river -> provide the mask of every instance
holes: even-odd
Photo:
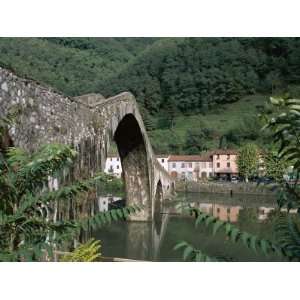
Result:
[[[226,238],[225,234],[221,231],[214,236],[212,234],[212,229],[202,225],[195,228],[195,220],[184,213],[178,208],[178,204],[187,202],[196,207],[219,218],[224,221],[228,220],[240,227],[241,230],[247,231],[260,237],[273,238],[272,233],[273,222],[270,216],[276,205],[275,200],[271,197],[252,195],[234,195],[234,196],[219,194],[190,193],[186,194],[178,194],[172,203],[164,206],[161,212],[152,223],[148,222],[118,222],[104,227],[92,233],[96,239],[101,240],[102,250],[102,255],[108,257],[116,257],[150,261],[182,261],[182,251],[173,249],[178,242],[184,240],[190,243],[195,247],[210,256],[224,257],[230,261],[279,261],[278,257],[266,257],[262,254],[256,254],[240,243],[233,243]]]

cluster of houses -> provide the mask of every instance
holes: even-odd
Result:
[[[196,181],[206,179],[210,177],[221,177],[225,179],[229,179],[238,175],[238,168],[236,163],[237,151],[228,149],[227,150],[219,149],[207,153],[204,155],[161,155],[157,156],[157,160],[166,171],[173,177],[179,180],[187,180]],[[120,178],[122,173],[122,168],[120,158],[117,156],[108,156],[106,163],[105,172]]]

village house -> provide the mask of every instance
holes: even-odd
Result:
[[[237,161],[236,163],[238,151],[236,150],[232,150],[228,149],[224,150],[223,149],[219,149],[214,151],[210,152],[212,157],[213,163],[213,168],[215,176],[220,177],[222,177],[228,179],[232,178],[232,176],[238,176],[238,170]]]
[[[172,177],[179,179],[191,180],[196,181],[200,179],[200,178],[204,179],[213,176],[213,166],[212,157],[205,155],[206,156],[194,155],[171,155],[168,160],[168,171]]]
[[[113,175],[117,177],[117,178],[121,178],[122,172],[122,168],[121,161],[119,157],[120,156],[113,155],[109,155],[106,160],[105,170],[104,171],[105,173]],[[168,171],[168,160],[169,156],[167,155],[158,155],[157,158],[158,161],[163,168],[167,171]]]
[[[122,170],[121,162],[119,156],[113,156],[111,155],[107,157],[106,162],[105,168],[104,172],[108,174],[110,174],[116,176],[117,178],[121,178]]]
[[[168,171],[168,165],[169,155],[157,155],[156,157],[158,161],[165,170]]]
[[[204,180],[210,177],[222,177],[230,180],[234,176],[238,176],[238,169],[236,161],[237,157],[237,150],[228,150],[218,149],[201,155],[160,155],[156,156],[159,163],[171,176],[179,180],[191,180],[193,181]],[[106,173],[114,175],[119,178],[121,177],[122,169],[120,157],[111,155],[107,157],[105,169]]]

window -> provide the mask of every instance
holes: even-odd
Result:
[[[116,168],[119,169],[119,165],[117,165]]]
[[[220,155],[218,153],[217,155],[217,159],[220,159]]]
[[[227,154],[227,160],[230,160],[230,154]]]
[[[217,163],[217,168],[220,168],[220,163]]]
[[[189,168],[192,168],[192,163],[189,163]]]
[[[227,162],[227,167],[230,168],[230,162]]]
[[[211,162],[209,162],[209,168],[212,168],[213,167],[213,163]]]
[[[176,168],[176,163],[172,163],[172,167],[175,168]]]
[[[119,161],[119,158],[117,158],[117,161]]]
[[[110,161],[112,161],[112,158],[110,158]]]
[[[185,172],[182,172],[181,174],[182,178],[185,178]]]
[[[220,211],[220,208],[217,208],[217,212],[219,215]]]
[[[227,214],[230,214],[230,208],[227,208]]]
[[[183,168],[185,168],[185,163],[182,163],[181,166]]]
[[[212,172],[209,172],[209,177],[212,177]]]
[[[161,162],[164,163],[164,159],[161,159]]]

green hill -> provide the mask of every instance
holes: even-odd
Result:
[[[20,75],[45,83],[54,87],[67,95],[74,96],[88,93],[95,92],[100,83],[121,70],[123,66],[136,56],[142,50],[149,45],[154,42],[154,39],[147,39],[133,38],[131,47],[128,46],[128,41],[111,38],[0,38],[0,65],[11,69]]]
[[[246,141],[254,141],[261,144],[267,144],[267,137],[259,132],[260,124],[256,114],[270,111],[265,104],[270,95],[283,94],[300,95],[300,38],[294,38],[0,38],[0,65],[12,69],[18,74],[52,86],[67,95],[73,96],[96,92],[109,96],[124,91],[130,91],[136,96],[148,131],[156,152],[193,153],[220,146],[225,147],[237,147]]]

